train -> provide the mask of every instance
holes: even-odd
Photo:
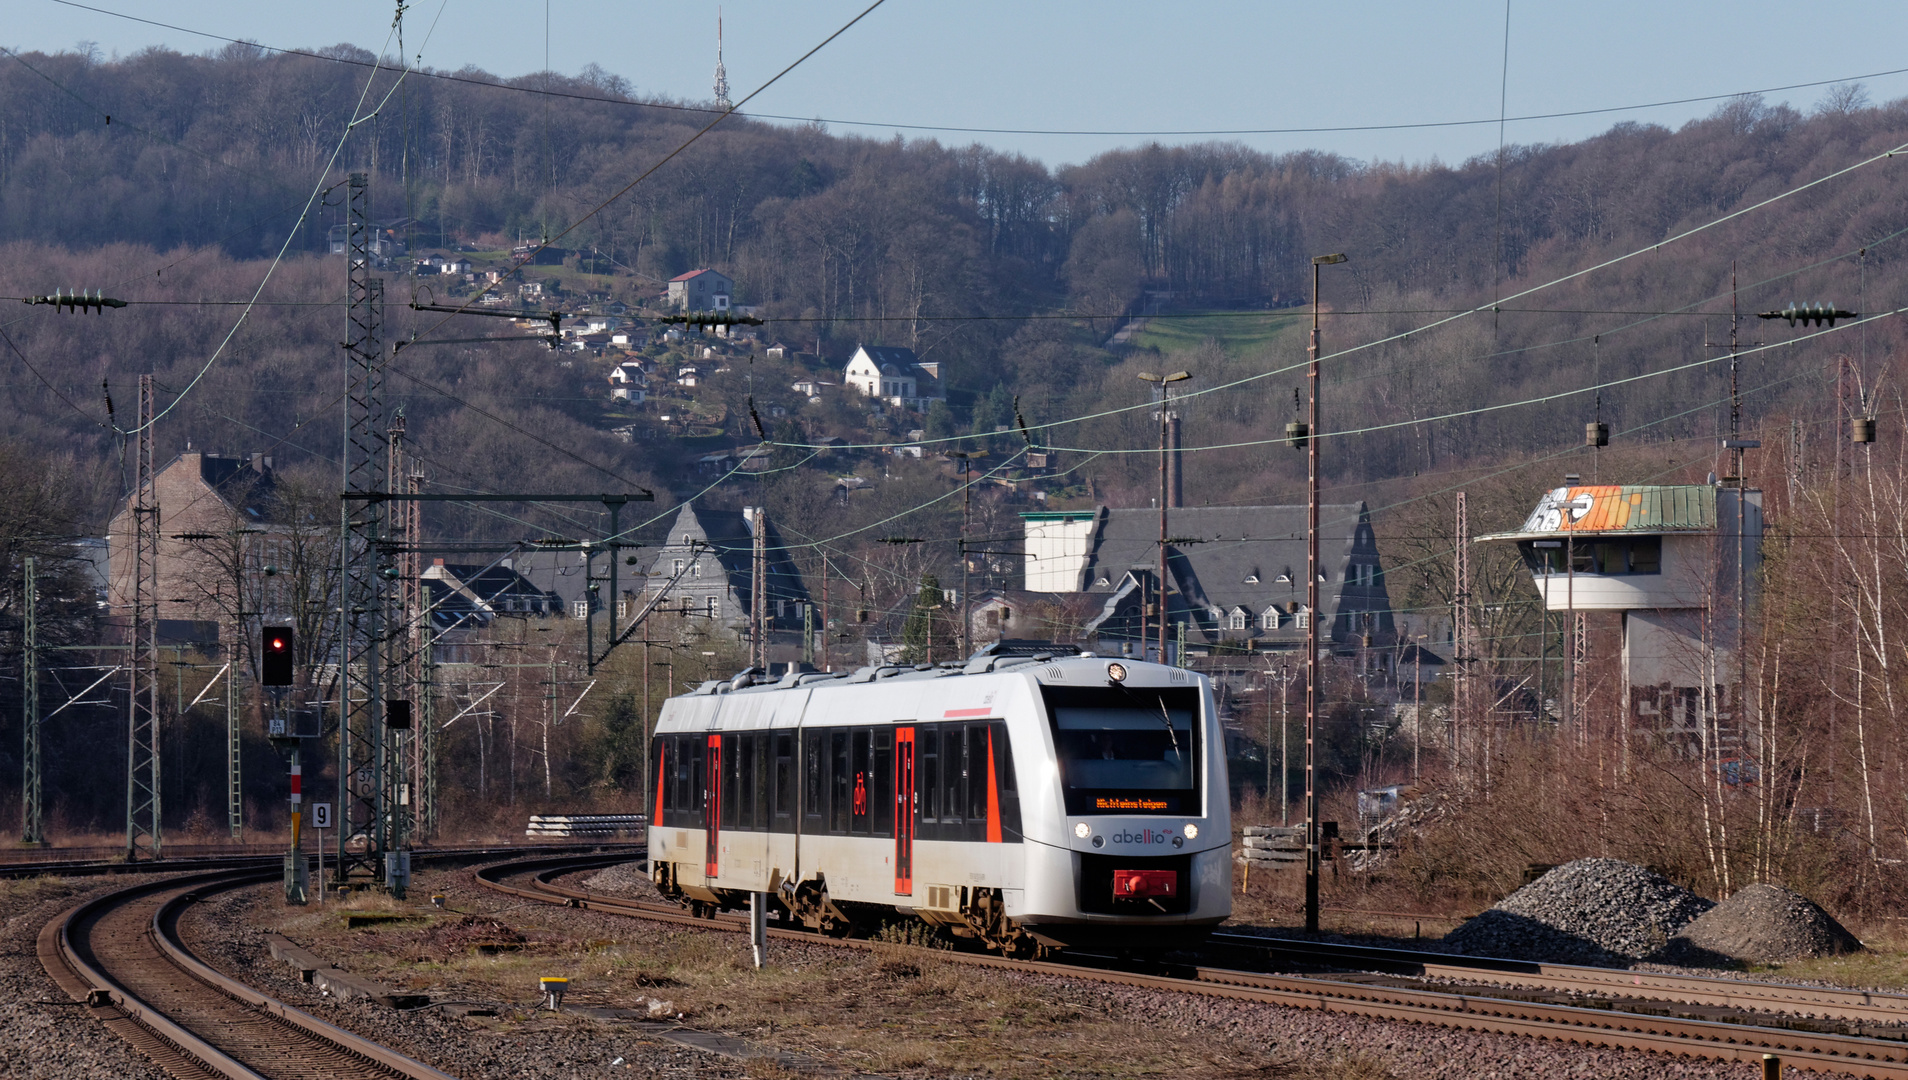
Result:
[[[1223,736],[1208,679],[1185,668],[1071,650],[983,650],[964,662],[864,667],[851,673],[793,670],[772,681],[753,669],[665,701],[649,756],[655,803],[647,832],[651,880],[662,893],[702,916],[763,903],[782,920],[840,936],[921,922],[1013,957],[1039,956],[1066,947],[1158,949],[1194,942],[1231,914],[1231,822]]]

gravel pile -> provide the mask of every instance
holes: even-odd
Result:
[[[643,869],[643,864],[638,861],[612,865],[583,880],[582,887],[588,890],[615,896],[659,901],[663,899]]]
[[[1767,963],[1859,951],[1863,945],[1822,908],[1791,890],[1768,884],[1753,884],[1742,889],[1679,931],[1665,951],[1664,959],[1677,963],[1731,965],[1735,962]]]
[[[1464,954],[1619,967],[1658,955],[1679,931],[1713,907],[1713,903],[1642,867],[1621,860],[1597,858],[1578,860],[1555,868],[1448,935],[1444,944]]]

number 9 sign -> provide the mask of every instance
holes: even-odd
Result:
[[[332,803],[312,803],[311,808],[311,823],[313,828],[324,829],[331,827]]]

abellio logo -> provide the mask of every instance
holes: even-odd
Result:
[[[1116,843],[1151,844],[1161,844],[1170,843],[1173,839],[1173,832],[1148,829],[1133,831],[1123,831],[1112,836],[1111,840]]]

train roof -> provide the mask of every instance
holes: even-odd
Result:
[[[970,660],[908,666],[890,664],[865,666],[850,672],[824,672],[793,670],[775,680],[766,679],[760,669],[749,668],[726,680],[707,680],[682,698],[734,693],[755,693],[824,685],[844,685],[926,681],[945,678],[989,674],[1038,665],[1073,664],[1085,660],[1108,664],[1117,662],[1137,673],[1154,670],[1178,674],[1178,680],[1203,677],[1196,672],[1168,665],[1122,657],[1101,657],[1091,652],[1060,649],[1050,652],[1023,652],[977,653]]]

